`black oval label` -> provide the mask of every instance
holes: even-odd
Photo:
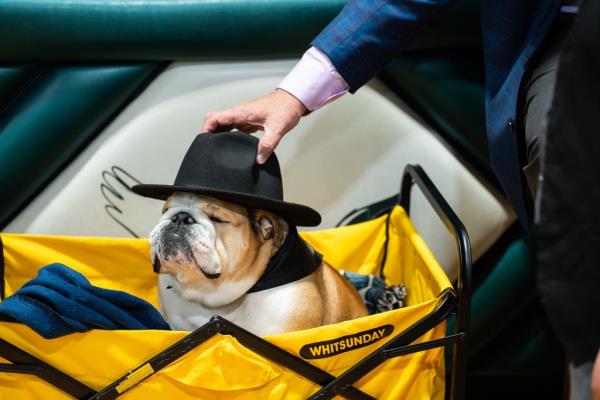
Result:
[[[316,359],[325,358],[370,345],[393,333],[394,327],[388,324],[379,327],[331,340],[307,344],[302,347],[299,352],[300,356],[306,359]]]

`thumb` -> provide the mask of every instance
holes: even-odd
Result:
[[[264,164],[274,151],[284,134],[283,133],[274,131],[265,127],[265,134],[260,138],[258,146],[257,157],[257,164]]]

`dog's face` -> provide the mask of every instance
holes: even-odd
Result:
[[[200,303],[209,307],[216,307],[232,303],[246,293],[262,275],[270,258],[279,248],[287,235],[288,227],[284,220],[273,213],[261,210],[249,210],[239,205],[200,195],[176,192],[166,200],[159,223],[150,234],[151,254],[155,270],[175,277],[180,287],[175,288],[186,300]]]

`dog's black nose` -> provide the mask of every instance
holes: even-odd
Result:
[[[192,224],[196,222],[187,212],[177,212],[171,219],[172,222],[178,224],[183,224],[188,225]]]

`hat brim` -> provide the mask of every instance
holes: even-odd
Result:
[[[145,184],[140,184],[132,187],[133,192],[142,196],[161,200],[165,200],[175,192],[184,192],[202,194],[226,201],[230,202],[254,209],[261,209],[274,212],[282,217],[292,224],[299,226],[306,226],[310,227],[319,225],[321,221],[321,216],[317,211],[309,207],[299,204],[275,200],[270,198],[243,193],[228,191],[224,191],[211,188],[195,186]]]

